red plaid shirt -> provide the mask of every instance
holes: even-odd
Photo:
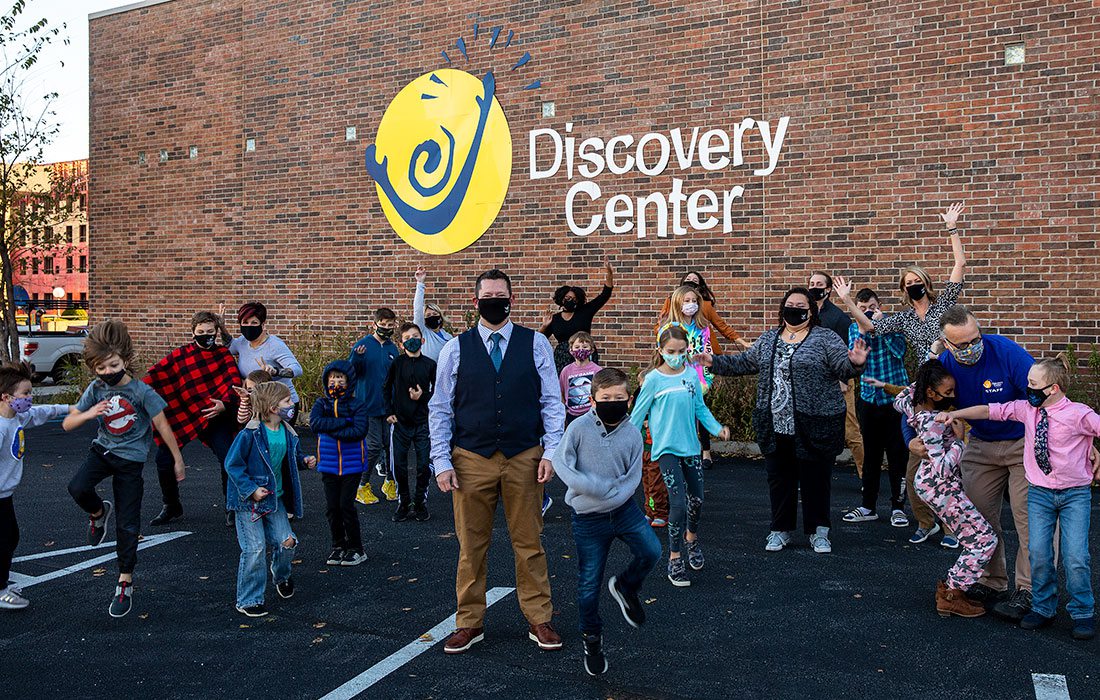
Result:
[[[143,381],[151,386],[168,404],[164,413],[175,436],[181,447],[198,437],[207,426],[207,421],[201,414],[209,405],[212,398],[226,403],[226,411],[234,411],[239,398],[231,387],[243,385],[235,359],[224,346],[206,350],[193,343],[189,343],[174,350],[151,368]],[[163,444],[159,436],[155,434],[157,445]]]

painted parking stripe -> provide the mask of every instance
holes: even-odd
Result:
[[[26,588],[79,572],[98,565],[112,561],[116,558],[116,552],[112,552],[87,560],[38,576],[30,576],[22,574],[12,574],[13,581],[21,588]],[[115,542],[106,543],[96,546],[86,546],[29,555],[14,559],[13,563],[22,562],[105,548],[114,548]],[[161,544],[192,534],[186,531],[178,531],[149,536],[141,540],[138,545],[138,551]]]
[[[1056,674],[1037,674],[1033,673],[1032,676],[1036,700],[1070,700],[1070,696],[1065,676]]]
[[[322,697],[321,700],[350,700],[441,641],[455,629],[455,616],[452,615],[434,627],[425,634],[371,667],[359,675]],[[511,593],[516,589],[506,587],[495,587],[486,592],[486,607],[491,606]]]

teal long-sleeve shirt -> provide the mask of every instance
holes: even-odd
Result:
[[[690,367],[677,374],[668,375],[656,370],[649,372],[645,378],[631,414],[631,422],[641,430],[647,418],[652,441],[651,456],[654,461],[664,454],[686,457],[699,455],[701,451],[696,425],[696,420],[712,435],[717,435],[723,429],[704,403],[697,373]]]

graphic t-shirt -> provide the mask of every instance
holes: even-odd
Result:
[[[559,377],[563,399],[568,414],[575,416],[585,415],[591,408],[590,400],[593,375],[601,370],[600,366],[591,361],[581,367],[575,362],[571,363],[562,370]]]
[[[167,404],[155,391],[143,382],[132,379],[126,384],[113,387],[98,379],[90,384],[76,405],[78,411],[86,411],[101,401],[109,401],[108,412],[98,417],[99,431],[93,442],[118,457],[135,462],[145,463],[153,441],[151,419],[165,410]]]

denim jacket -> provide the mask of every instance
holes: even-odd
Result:
[[[245,511],[254,509],[257,514],[264,515],[276,511],[275,479],[266,430],[259,420],[254,419],[237,435],[225,459],[225,469],[228,475],[227,497],[226,508],[232,511]],[[303,517],[303,502],[298,470],[305,468],[304,457],[300,450],[299,438],[293,428],[283,423],[288,435],[287,454],[281,466],[284,492],[283,498],[286,511],[298,518]],[[251,496],[258,487],[268,488],[272,493],[257,503],[251,500]]]

